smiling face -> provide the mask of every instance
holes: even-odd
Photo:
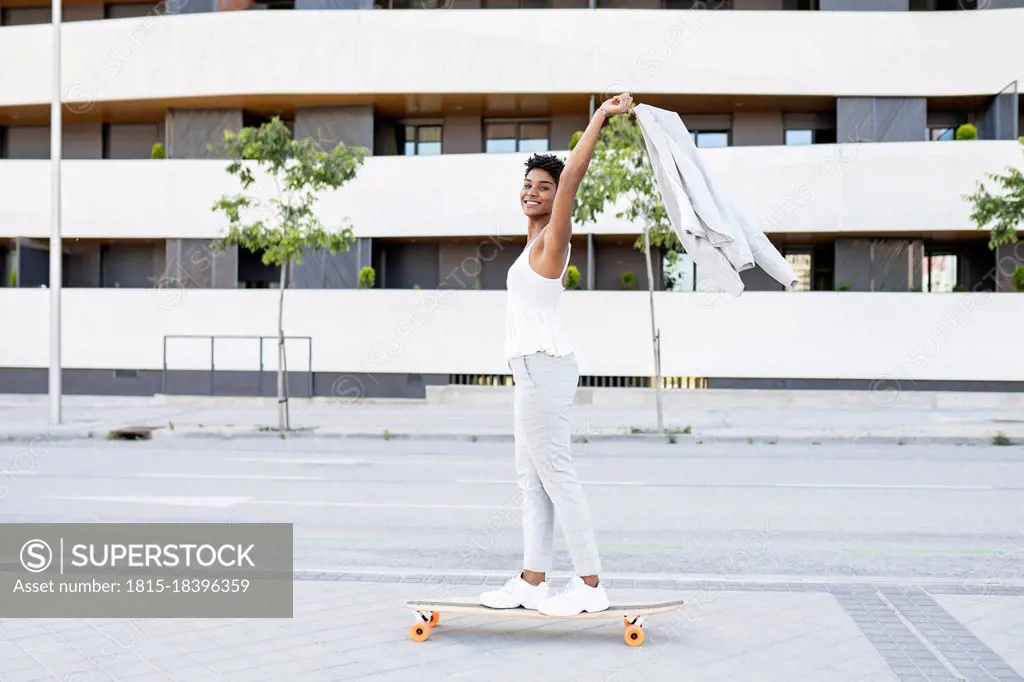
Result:
[[[524,179],[520,195],[522,210],[527,217],[538,217],[548,215],[552,212],[552,205],[556,189],[555,179],[548,171],[538,168],[534,168],[529,171]]]

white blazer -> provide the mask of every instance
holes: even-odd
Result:
[[[641,104],[634,107],[636,118],[643,135],[658,187],[672,227],[680,242],[696,264],[698,281],[715,282],[721,290],[738,297],[745,288],[738,273],[758,265],[788,290],[792,290],[799,280],[794,270],[762,232],[749,223],[731,204],[720,188],[715,187],[699,157],[697,148],[678,113]]]

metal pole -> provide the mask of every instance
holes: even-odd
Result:
[[[51,0],[53,32],[52,58],[53,62],[50,124],[51,130],[51,228],[50,251],[50,358],[49,381],[50,415],[51,427],[62,423],[61,407],[62,381],[61,372],[61,311],[62,263],[61,210],[62,105],[61,78],[61,38],[62,0]]]

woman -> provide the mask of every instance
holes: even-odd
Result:
[[[524,562],[522,571],[508,581],[502,589],[481,593],[480,603],[493,608],[527,607],[548,615],[567,616],[608,609],[609,602],[605,589],[599,584],[600,561],[589,509],[570,456],[570,410],[580,376],[573,353],[558,319],[557,306],[563,291],[570,253],[571,218],[577,190],[588,168],[602,126],[609,117],[629,112],[633,100],[628,93],[605,101],[597,111],[564,165],[555,155],[535,155],[529,159],[520,197],[522,209],[528,219],[527,246],[510,269],[507,276],[508,304],[505,352],[514,380],[514,435],[518,487],[523,493]],[[552,566],[553,530],[556,513],[577,575],[563,592],[550,597],[545,576]]]

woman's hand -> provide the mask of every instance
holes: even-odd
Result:
[[[609,117],[619,114],[627,113],[632,108],[632,96],[628,93],[624,93],[620,95],[609,99],[601,105],[600,109]]]

